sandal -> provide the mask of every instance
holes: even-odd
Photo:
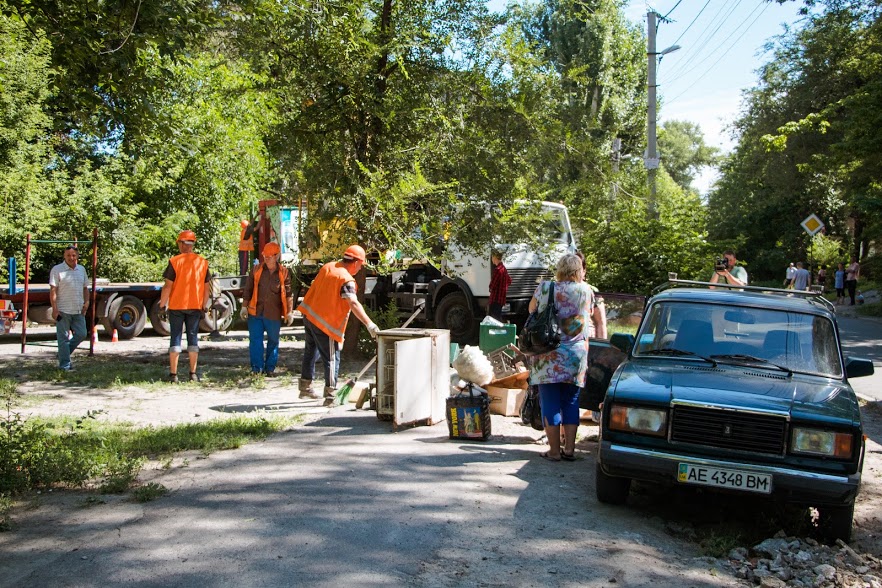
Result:
[[[554,458],[548,453],[550,452],[546,452],[541,454],[539,456],[548,461],[556,462],[560,462],[561,461],[561,457]]]
[[[567,453],[562,450],[561,451],[561,459],[565,461],[572,462],[576,461],[580,458],[576,457],[575,452],[571,453]]]

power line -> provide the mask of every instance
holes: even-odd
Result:
[[[668,76],[677,75],[688,66],[692,58],[699,56],[717,33],[727,21],[743,0],[737,0],[737,2],[732,3],[724,15],[725,5],[713,16],[705,32],[700,35],[696,41],[694,47],[678,60],[678,65],[668,72]],[[714,25],[719,18],[719,24]]]
[[[707,0],[707,1],[696,16],[692,20],[686,28],[680,35],[671,45],[676,45],[695,23],[700,16],[712,0]]]
[[[767,8],[769,4],[763,0],[760,1],[746,18],[735,28],[716,46],[712,50],[708,51],[704,58],[695,63],[690,67],[667,81],[668,84],[679,78],[684,76],[698,68],[703,63],[707,61],[716,54],[719,49],[746,24],[748,19],[761,7],[763,8],[759,15],[750,23],[744,31],[745,33]],[[741,34],[736,41],[743,37],[744,33]],[[673,73],[668,75],[674,75]]]
[[[668,13],[661,17],[661,20],[667,20],[668,16],[679,6],[682,1],[683,0],[678,0],[674,6],[674,7],[669,10]]]
[[[729,52],[744,36],[750,29],[753,25],[762,15],[768,7],[769,3],[766,3],[763,9],[745,29],[742,33],[710,67],[706,70],[691,84],[679,94],[667,102],[667,105],[675,101],[684,95],[708,74]]]

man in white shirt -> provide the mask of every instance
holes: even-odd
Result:
[[[67,246],[64,251],[64,262],[51,268],[49,280],[52,315],[56,321],[56,331],[58,347],[58,368],[69,372],[72,368],[70,355],[87,336],[85,313],[89,305],[88,277],[85,268],[78,264],[78,251],[76,246]],[[68,339],[68,331],[72,332],[72,337]]]
[[[792,289],[793,285],[793,281],[796,275],[797,270],[793,263],[791,262],[785,272],[785,277],[784,288]]]

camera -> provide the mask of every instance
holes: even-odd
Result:
[[[715,259],[715,270],[719,271],[723,271],[728,269],[729,264],[728,260],[725,256]]]

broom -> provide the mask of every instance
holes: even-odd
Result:
[[[350,378],[336,393],[336,400],[339,405],[345,404],[356,383],[374,364],[378,358],[376,353],[371,359],[354,378]],[[405,328],[411,324],[422,311],[425,303],[419,303],[413,313],[400,328]]]

